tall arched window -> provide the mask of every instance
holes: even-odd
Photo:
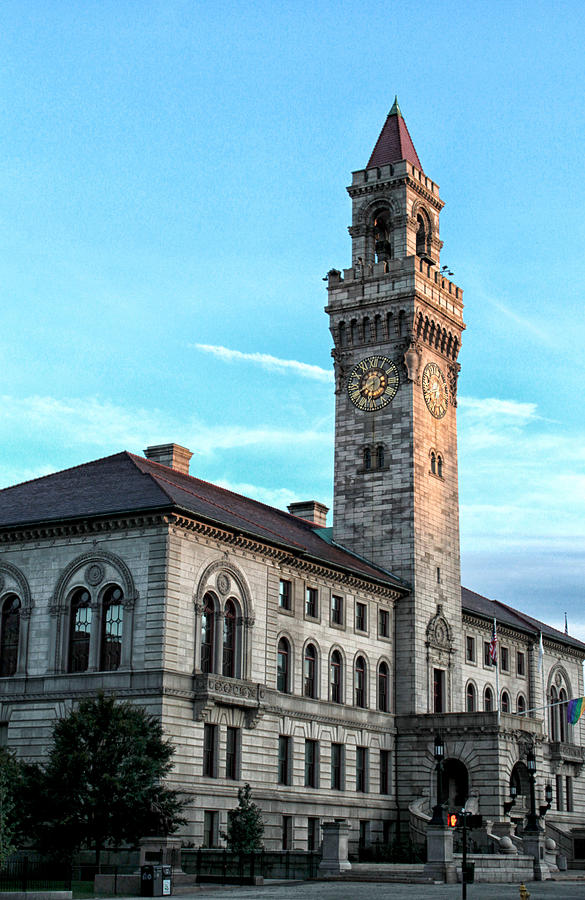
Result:
[[[389,671],[388,666],[385,662],[381,662],[378,671],[378,709],[384,712],[388,712],[389,708]]]
[[[559,693],[558,719],[559,721],[559,739],[562,743],[567,741],[567,701],[568,699],[566,689],[562,687]]]
[[[68,671],[72,673],[86,671],[89,665],[89,656],[92,621],[91,597],[88,591],[84,589],[78,589],[74,594],[71,600],[70,615]]]
[[[526,711],[526,701],[523,695],[519,694],[517,698],[517,714],[524,714]]]
[[[290,693],[290,649],[288,641],[285,638],[281,638],[278,643],[277,666],[277,690],[286,693]]]
[[[382,334],[381,319],[380,315],[376,315],[374,321],[374,329],[375,341],[378,342],[382,340]]]
[[[485,688],[484,695],[484,712],[492,712],[494,709],[493,690],[489,686]]]
[[[436,455],[434,451],[431,451],[430,456],[430,469],[432,474],[436,474]]]
[[[370,340],[370,320],[368,317],[364,317],[362,324],[363,334],[363,339],[367,344]]]
[[[330,689],[331,701],[337,703],[342,703],[342,660],[341,655],[338,650],[334,650],[331,655],[330,666]]]
[[[549,710],[550,724],[550,737],[551,741],[555,742],[559,741],[558,714],[558,694],[555,686],[553,685],[550,691],[550,706]]]
[[[111,585],[103,596],[100,659],[100,670],[112,671],[120,668],[122,647],[123,625],[123,593],[119,586]]]
[[[439,454],[437,457],[437,475],[442,478],[443,476],[443,460],[441,455]]]
[[[317,655],[315,647],[311,644],[308,644],[305,649],[304,657],[303,678],[303,690],[304,696],[313,698],[316,697],[316,665]]]
[[[366,704],[366,664],[363,656],[358,656],[355,663],[355,706],[365,708]]]
[[[384,451],[384,447],[382,445],[378,445],[376,449],[376,462],[377,468],[383,468],[385,463]]]
[[[341,347],[347,347],[347,335],[345,323],[341,322],[339,325],[339,343]]]
[[[210,593],[206,593],[204,597],[204,607],[201,620],[201,671],[204,673],[212,673],[214,669],[215,620],[215,609],[214,598]]]
[[[466,712],[474,712],[476,708],[476,690],[474,684],[471,682],[469,682],[466,689]]]
[[[504,713],[510,713],[510,700],[508,692],[504,690],[501,695],[501,711]]]
[[[351,343],[355,346],[358,342],[358,333],[357,322],[354,318],[350,323],[350,329]]]
[[[225,603],[224,616],[223,641],[223,651],[222,674],[229,677],[235,677],[236,671],[236,607],[234,601],[230,599]]]
[[[18,650],[20,630],[20,622],[21,604],[19,598],[12,593],[3,601],[0,625],[0,676],[11,676],[16,673],[18,660]]]
[[[428,249],[428,224],[422,214],[417,214],[416,254],[419,256],[426,256]]]
[[[365,470],[371,470],[371,451],[369,447],[365,447],[363,451],[363,464]]]

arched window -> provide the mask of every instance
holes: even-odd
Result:
[[[277,674],[277,690],[286,693],[290,693],[290,649],[288,641],[285,638],[281,638],[278,643]]]
[[[388,213],[381,212],[376,215],[374,222],[374,235],[376,262],[381,262],[391,259],[390,226],[388,217]]]
[[[233,599],[228,599],[225,605],[224,614],[223,643],[223,654],[222,675],[230,677],[235,677],[236,673],[236,607]]]
[[[510,700],[508,692],[504,690],[501,695],[501,711],[504,713],[510,713]]]
[[[354,680],[355,694],[355,706],[365,708],[366,706],[366,664],[364,659],[361,655],[357,657],[355,664],[355,676]]]
[[[524,714],[526,711],[526,701],[523,695],[519,694],[517,698],[517,714]]]
[[[437,456],[437,475],[440,477],[444,476],[443,475],[443,461],[442,457],[439,453]]]
[[[376,315],[374,321],[374,331],[376,343],[382,340],[382,334],[381,319],[380,315]]]
[[[345,323],[341,322],[339,325],[339,343],[341,347],[347,347],[347,335]]]
[[[100,669],[104,671],[112,671],[120,668],[122,647],[123,625],[123,593],[119,586],[113,585],[107,589],[102,602],[102,617],[100,659]]]
[[[386,335],[389,340],[393,337],[393,329],[392,325],[393,321],[393,317],[391,312],[388,312],[386,318]]]
[[[370,320],[367,316],[363,320],[362,329],[363,327],[363,339],[367,344],[370,340]]]
[[[331,655],[330,666],[330,687],[331,701],[337,703],[342,703],[342,661],[341,654],[335,649]]]
[[[70,673],[86,671],[89,665],[89,656],[92,621],[91,597],[88,591],[84,589],[79,589],[74,594],[71,600],[70,614],[68,670]]]
[[[214,598],[210,593],[206,593],[204,597],[204,608],[201,621],[201,671],[204,673],[212,673],[214,669],[215,620],[215,609]]]
[[[381,444],[376,449],[376,464],[378,468],[383,468],[385,463],[384,452],[384,448]]]
[[[317,656],[315,648],[312,644],[308,644],[305,649],[304,658],[303,683],[303,690],[304,696],[313,698],[316,697],[316,662]]]
[[[431,451],[430,456],[430,466],[431,472],[432,474],[436,474],[436,455],[434,451]]]
[[[562,743],[567,741],[567,701],[568,699],[566,690],[562,688],[559,693],[559,701],[560,701],[558,709],[559,729],[559,739]]]
[[[491,712],[494,710],[494,706],[493,691],[489,686],[485,688],[484,695],[484,712]]]
[[[363,451],[363,465],[365,470],[371,470],[371,451],[369,447],[365,447]]]
[[[356,345],[358,342],[358,334],[357,323],[355,319],[351,321],[350,325],[350,329],[351,341],[352,345]]]
[[[466,689],[466,710],[468,713],[476,711],[476,690],[474,684],[471,682],[469,682]]]
[[[0,628],[0,676],[11,676],[15,674],[17,669],[21,606],[19,598],[12,593],[3,601]]]
[[[382,662],[379,667],[378,672],[378,709],[384,712],[388,712],[389,708],[389,672],[388,665],[384,662]]]
[[[550,726],[550,737],[551,741],[555,742],[559,741],[558,714],[558,695],[555,687],[553,684],[550,691],[550,706],[549,710]]]
[[[416,253],[419,256],[426,256],[427,252],[427,225],[423,217],[420,213],[417,217]]]

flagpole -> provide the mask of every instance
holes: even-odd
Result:
[[[496,668],[496,700],[497,722],[499,728],[500,723],[500,702],[499,679],[499,655],[497,645],[497,640],[496,619],[494,616],[493,627],[493,631],[492,644],[493,648],[494,664]]]

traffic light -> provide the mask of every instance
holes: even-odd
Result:
[[[449,812],[447,815],[447,827],[454,828],[466,827],[470,829],[481,828],[483,824],[482,816],[464,812]]]
[[[463,823],[462,819],[464,819],[460,813],[447,813],[447,823],[448,827],[453,828],[461,827]]]

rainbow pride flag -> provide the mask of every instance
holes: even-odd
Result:
[[[585,710],[585,697],[578,698],[569,700],[567,706],[567,720],[569,724],[574,725],[578,722]]]

